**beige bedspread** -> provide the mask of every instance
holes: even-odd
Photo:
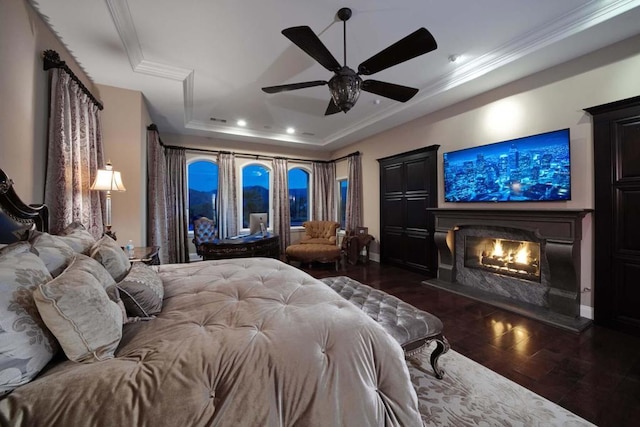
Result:
[[[155,320],[125,325],[123,337],[115,359],[89,364],[79,364],[67,361],[57,364],[31,383],[17,389],[0,402],[0,419],[13,425],[44,426],[369,426],[386,425],[421,426],[415,391],[411,384],[401,348],[379,325],[328,287],[305,273],[279,261],[265,258],[252,258],[157,266],[166,287],[163,311]]]

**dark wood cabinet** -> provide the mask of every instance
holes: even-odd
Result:
[[[594,306],[595,322],[619,330],[640,335],[640,288],[639,284],[640,270],[640,228],[637,223],[640,218],[640,96],[629,99],[586,109],[593,117],[595,198],[594,233],[595,276],[594,285]]]
[[[395,265],[435,277],[437,268],[437,250],[433,239],[434,227],[433,215],[425,209],[437,206],[437,152],[439,144],[384,158],[378,160],[380,167],[380,252],[381,262]]]

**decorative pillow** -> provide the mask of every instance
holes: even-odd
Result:
[[[112,301],[117,302],[119,298],[116,287],[116,282],[108,271],[96,260],[88,256],[81,254],[75,254],[75,269],[82,270],[93,275],[98,281],[104,290],[105,290]]]
[[[95,238],[91,235],[81,223],[77,222],[73,222],[67,226],[58,236],[78,253],[89,254],[92,247],[96,242]]]
[[[68,265],[75,256],[74,250],[60,238],[43,232],[33,231],[28,238],[33,248],[37,250],[39,256],[43,261],[47,267],[51,275],[54,277],[58,276]]]
[[[90,273],[94,276],[105,290],[110,299],[118,304],[121,310],[123,317],[123,323],[129,323],[135,320],[133,319],[128,319],[125,308],[115,281],[108,271],[96,260],[83,254],[75,254],[75,267],[80,270]]]
[[[122,336],[123,316],[118,304],[110,299],[100,281],[90,272],[86,270],[86,264],[83,257],[77,256],[62,274],[49,282],[40,284],[33,293],[37,308],[44,322],[58,340],[68,359],[79,362],[93,362],[112,358]]]
[[[103,265],[106,270],[110,273],[114,280],[119,281],[125,277],[131,267],[131,263],[127,255],[117,243],[110,237],[105,235],[94,244],[91,250],[91,257],[93,258]]]
[[[162,281],[156,272],[149,266],[143,263],[133,263],[130,271],[126,277],[117,285],[120,291],[120,295],[127,311],[130,316],[141,317],[148,317],[161,311],[164,294],[164,289]]]
[[[50,281],[51,277],[44,263],[37,255],[30,252],[31,245],[27,242],[19,242],[0,248],[0,396],[33,379],[50,360],[59,349],[58,344],[41,319],[32,296],[33,290],[39,285]]]

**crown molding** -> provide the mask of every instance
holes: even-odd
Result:
[[[194,70],[145,60],[130,12],[127,0],[105,0],[133,70],[137,72],[183,82],[184,110],[185,128],[288,142],[325,146],[374,124],[443,92],[461,85],[494,71],[514,61],[593,26],[640,6],[640,0],[592,0],[577,8],[522,36],[479,57],[472,59],[446,74],[433,83],[421,89],[418,95],[409,102],[390,107],[329,136],[325,139],[302,139],[290,135],[240,129],[230,126],[222,126],[193,120]]]

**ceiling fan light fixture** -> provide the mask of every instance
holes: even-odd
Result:
[[[333,101],[340,110],[346,113],[348,111],[355,105],[359,97],[362,83],[362,79],[351,69],[345,66],[340,70],[329,80],[328,84]]]

